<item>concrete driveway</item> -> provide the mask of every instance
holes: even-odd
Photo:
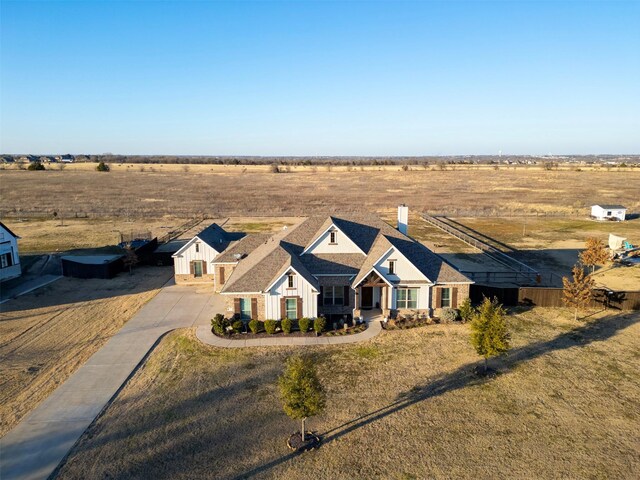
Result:
[[[165,333],[177,328],[207,325],[215,313],[224,312],[222,298],[211,293],[211,289],[203,289],[200,294],[197,287],[177,286],[171,281],[116,334],[77,371],[13,429],[0,440],[0,476],[1,480],[20,479],[46,479],[56,468],[87,428],[115,395],[152,348]]]

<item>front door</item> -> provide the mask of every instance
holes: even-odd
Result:
[[[361,309],[371,309],[373,306],[373,287],[361,287]]]

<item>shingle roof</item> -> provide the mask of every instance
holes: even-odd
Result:
[[[224,251],[231,242],[235,240],[238,240],[244,236],[244,234],[237,232],[227,232],[215,222],[201,231],[196,236],[201,240],[219,252]]]
[[[261,292],[286,272],[289,267],[293,267],[311,283],[316,287],[317,283],[313,275],[340,274],[357,275],[354,285],[366,274],[387,250],[393,246],[405,256],[430,280],[438,283],[445,282],[471,282],[469,279],[424,246],[401,233],[377,217],[370,215],[350,215],[342,217],[333,216],[325,217],[310,217],[287,229],[279,232],[254,248],[244,260],[240,261],[222,291],[226,293],[237,292]],[[367,255],[355,254],[300,254],[322,234],[332,223],[347,235]],[[234,246],[226,253],[232,253]],[[218,261],[225,257],[221,255]]]
[[[237,262],[240,260],[235,255],[239,255],[241,259],[247,256],[259,246],[267,241],[271,236],[271,234],[260,233],[256,234],[251,234],[247,235],[241,239],[230,244],[223,253],[222,253],[214,259],[213,263],[222,263]]]
[[[625,209],[627,208],[621,205],[613,205],[597,204],[593,206],[598,206],[602,208],[603,209],[611,210],[614,209]]]

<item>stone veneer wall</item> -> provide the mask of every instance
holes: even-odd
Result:
[[[200,277],[196,277],[191,274],[175,274],[175,280],[176,284],[205,284],[214,283],[214,274],[204,274]]]
[[[457,288],[456,305],[454,308],[459,308],[462,303],[465,299],[469,297],[470,289],[470,284],[456,284],[454,285],[446,285],[449,287],[453,287]],[[435,300],[435,296],[434,294],[435,290],[433,287],[431,290],[431,305],[434,305]],[[440,313],[442,309],[440,308],[433,308],[433,315],[437,317]]]
[[[255,319],[262,321],[267,320],[265,317],[265,300],[264,295],[259,294],[257,295],[240,295],[236,296],[232,295],[224,295],[225,301],[225,311],[218,313],[223,313],[226,318],[231,318],[235,315],[234,306],[234,300],[237,298],[251,298],[249,299],[257,298],[257,310],[258,318]],[[273,320],[279,320],[278,318]]]

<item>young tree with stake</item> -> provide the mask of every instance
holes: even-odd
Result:
[[[326,403],[326,396],[323,388],[317,376],[316,368],[311,358],[297,355],[289,358],[286,363],[285,370],[278,380],[278,384],[285,413],[292,418],[301,420],[301,435],[302,443],[305,443],[305,422],[307,418],[322,413]]]

